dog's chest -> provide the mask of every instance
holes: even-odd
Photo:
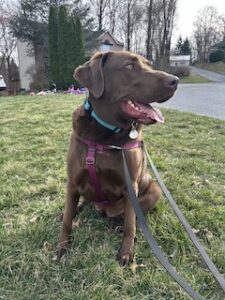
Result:
[[[100,184],[101,188],[103,194],[107,195],[107,198],[114,201],[122,197],[126,189],[125,185],[123,167],[122,154],[121,150],[106,150],[108,151],[97,152],[94,158],[95,162],[91,167],[93,172],[95,172],[97,180]],[[95,196],[95,189],[91,182],[91,176],[88,166],[86,162],[88,153],[85,150],[81,158],[82,161],[80,162],[82,166],[77,174],[76,179],[79,192],[82,195],[87,199],[91,201]],[[133,162],[132,169],[135,177],[140,174],[141,160],[137,158],[133,150]]]

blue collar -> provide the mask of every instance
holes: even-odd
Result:
[[[95,113],[89,100],[87,100],[89,99],[85,100],[84,104],[84,108],[98,123],[104,127],[114,132],[115,133],[119,133],[122,129],[113,125],[108,123],[102,119]]]

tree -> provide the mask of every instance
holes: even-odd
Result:
[[[177,0],[163,0],[161,4],[162,6],[161,23],[162,21],[162,31],[160,35],[158,57],[156,57],[156,63],[159,68],[164,70],[168,70],[167,69],[169,65],[169,61],[171,44],[172,31],[173,31],[174,18],[176,9]]]
[[[68,15],[66,7],[62,5],[63,6],[60,6],[58,21],[58,29],[59,27],[58,36],[58,42],[59,60],[60,80],[60,88],[64,88],[68,87],[68,66],[69,62],[68,51],[68,47],[70,44],[70,32],[68,32]]]
[[[188,38],[187,38],[183,41],[182,37],[180,35],[179,37],[176,44],[174,52],[174,54],[179,55],[191,55],[192,53],[190,42]]]
[[[74,81],[73,77],[74,69],[80,65],[84,63],[85,59],[84,38],[83,40],[83,30],[80,19],[79,17],[74,17],[70,19],[73,27],[73,36],[70,47],[70,63],[68,67],[69,68],[70,76],[70,80],[71,84]],[[80,86],[80,85],[76,80],[75,83],[76,87]]]
[[[35,76],[34,80],[36,85],[41,86],[46,86],[46,82],[48,82],[48,33],[47,35],[48,27],[48,20],[49,0],[20,0],[14,12],[10,22],[12,31],[15,37],[21,41],[27,42],[29,46],[29,50],[30,54],[34,55],[35,59]]]
[[[181,49],[181,55],[192,55],[192,51],[190,42],[188,38],[186,38],[183,43]]]
[[[116,29],[116,25],[118,13],[118,11],[120,7],[120,0],[108,0],[108,4],[106,16],[108,17],[109,31],[113,34],[114,34]],[[105,25],[104,27],[106,27]]]
[[[11,27],[15,36],[20,40],[28,42],[31,46],[36,47],[43,47],[43,45],[47,40],[47,30],[48,16],[49,0],[20,0],[18,5],[15,10],[11,22]]]
[[[136,29],[138,28],[141,23],[142,18],[143,14],[143,8],[140,0],[126,0],[120,3],[120,10],[118,15],[120,20],[118,31],[120,30],[122,39],[124,40],[126,45],[126,49],[129,51],[133,49],[134,34]]]
[[[212,63],[222,61],[225,59],[225,52],[222,50],[217,50],[215,51],[211,53],[210,52],[209,59],[210,63]]]
[[[85,47],[86,52],[88,53],[96,47],[98,43],[97,44],[97,39],[101,33],[101,31],[99,31],[95,28],[93,15],[97,15],[90,10],[94,6],[87,3],[82,0],[74,0],[70,10],[72,15],[75,17],[79,17],[82,26],[83,36]]]
[[[76,33],[75,31],[76,37],[77,51],[76,59],[75,61],[76,63],[74,67],[76,67],[84,63],[85,59],[84,39],[83,34],[83,30],[80,19],[78,16],[76,19]]]
[[[69,15],[67,8],[64,5],[59,8],[58,25],[58,44],[59,66],[59,75],[60,73],[59,87],[64,89],[67,88],[74,82],[73,75],[74,70],[76,67],[84,62],[84,53],[85,55],[84,47],[82,27],[79,16],[76,17]]]
[[[211,6],[207,6],[205,7],[199,11],[195,22],[194,23],[194,35],[196,46],[197,53],[198,57],[198,60],[203,62],[207,62],[209,56],[210,48],[212,45],[217,43],[223,39],[222,33],[223,29],[220,24],[221,17],[218,11],[215,7]]]
[[[98,24],[97,29],[99,31],[103,30],[103,22],[106,14],[106,10],[109,4],[109,0],[93,0],[91,3],[92,11],[93,9],[93,14],[97,16],[97,20]]]
[[[152,43],[153,25],[153,0],[148,0],[147,5],[147,30],[146,47],[146,56],[151,62],[152,60]]]
[[[222,39],[225,40],[225,15],[221,15],[220,20],[221,25],[220,26],[222,30]]]
[[[50,81],[56,83],[57,87],[59,85],[59,81],[60,81],[59,77],[60,73],[59,64],[58,41],[58,7],[55,5],[51,5],[49,11],[48,33],[48,43],[49,63],[49,73]]]
[[[85,50],[84,49],[83,31],[81,23],[79,17],[75,17],[71,16],[69,19],[68,27],[69,26],[68,30],[70,33],[70,43],[68,46],[68,51],[67,55],[69,59],[68,64],[67,71],[68,69],[67,85],[69,85],[74,82],[73,74],[75,68],[84,63]],[[76,82],[76,86],[79,86],[78,82]]]
[[[30,47],[30,51],[35,57],[35,65],[36,77],[42,79],[43,83],[48,81],[48,71],[49,67],[48,56],[48,45],[49,43],[48,30],[49,8],[50,4],[54,5],[59,8],[61,4],[67,7],[70,14],[68,15],[73,15],[82,16],[82,25],[87,26],[88,30],[91,26],[91,18],[88,18],[87,15],[89,11],[87,6],[82,4],[82,0],[19,0],[16,8],[13,13],[13,17],[11,20],[11,29],[15,37],[20,40],[28,43]],[[55,75],[57,72],[55,70]],[[52,77],[52,74],[49,76]]]
[[[134,3],[132,0],[128,0],[126,4],[127,4],[126,10],[127,18],[127,37],[126,35],[127,41],[127,50],[129,51],[131,48],[131,43],[132,29],[132,25],[133,25],[131,21],[132,5],[133,7]]]
[[[175,47],[174,54],[179,55],[181,55],[183,43],[183,40],[181,34],[178,38],[177,42]]]
[[[9,8],[8,10],[5,1],[1,1],[0,4],[0,70],[3,74],[4,73],[7,85],[10,90],[11,86],[11,82],[13,75],[13,70],[14,70],[13,66],[15,65],[12,56],[16,46],[16,39],[12,34],[10,30],[9,25],[11,17],[11,14]]]
[[[98,10],[97,14],[98,18],[98,30],[102,30],[103,29],[102,25],[104,14],[107,4],[108,1],[106,0],[97,0],[98,8],[97,6]]]
[[[146,34],[146,54],[147,58],[154,61],[155,67],[165,70],[167,70],[169,64],[169,60],[171,44],[171,39],[174,25],[174,21],[176,9],[177,0],[146,0],[146,7],[147,5],[145,26]]]

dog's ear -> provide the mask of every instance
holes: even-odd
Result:
[[[101,97],[104,91],[104,81],[103,66],[105,62],[107,57],[107,53],[103,54],[101,53],[96,54],[91,60],[87,62],[83,65],[76,68],[74,74],[74,78],[78,80],[84,87],[88,88],[93,95],[97,98]]]

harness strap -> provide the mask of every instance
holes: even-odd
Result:
[[[96,199],[98,199],[98,202],[101,202],[101,204],[108,204],[108,202],[106,199],[106,198],[101,189],[100,183],[97,177],[96,169],[95,165],[96,161],[95,159],[96,155],[96,148],[93,144],[93,146],[88,145],[88,150],[86,158],[86,165],[89,173],[89,177],[91,182],[91,185],[94,187],[96,195]]]
[[[107,150],[128,150],[142,147],[143,145],[143,141],[136,140],[127,142],[127,143],[122,146],[108,145],[96,143],[89,140],[84,139],[80,137],[76,137],[77,139],[87,145],[88,147],[86,159],[86,164],[88,171],[91,184],[95,191],[96,197],[93,201],[97,203],[98,203],[98,205],[106,206],[110,204],[110,200],[108,200],[107,196],[104,194],[101,188],[101,185],[97,176],[96,165],[96,154],[97,152],[101,153]]]

